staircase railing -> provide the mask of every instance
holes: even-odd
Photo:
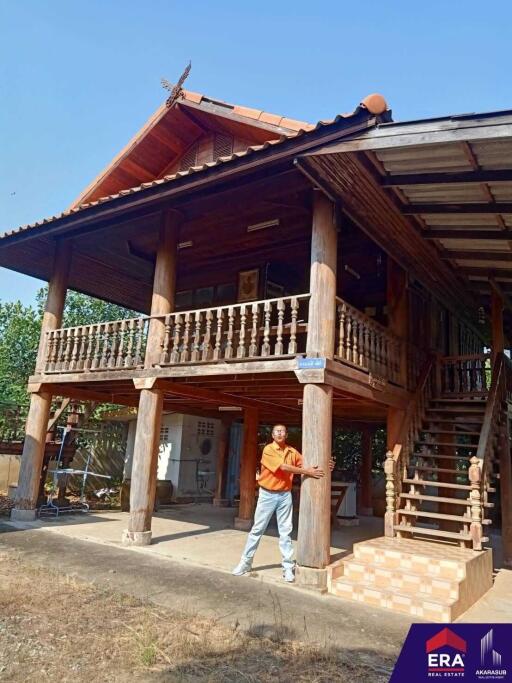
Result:
[[[471,488],[470,494],[471,508],[471,518],[470,533],[472,537],[473,549],[478,550],[482,548],[484,513],[494,474],[494,464],[496,463],[497,443],[500,427],[505,416],[504,411],[504,404],[507,398],[508,388],[506,359],[504,353],[497,353],[492,369],[492,380],[489,392],[476,455],[471,458],[468,472]]]
[[[414,443],[420,431],[428,402],[431,396],[432,379],[434,363],[434,356],[429,356],[423,366],[413,398],[409,404],[399,429],[394,447],[387,452],[384,467],[386,478],[386,497],[385,536],[395,536],[394,528],[397,522],[397,511],[400,498],[403,475],[407,468]]]
[[[449,356],[439,358],[438,373],[438,384],[442,395],[486,395],[490,384],[491,367],[490,354],[467,354],[469,355]]]

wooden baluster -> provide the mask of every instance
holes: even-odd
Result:
[[[381,353],[382,371],[382,375],[386,378],[390,378],[390,367],[389,363],[387,338],[385,334],[381,332]]]
[[[228,309],[228,326],[226,346],[224,354],[224,358],[228,359],[233,357],[233,348],[234,326],[234,307],[230,306]]]
[[[270,324],[272,309],[272,303],[269,301],[264,301],[264,334],[262,347],[261,354],[264,357],[270,355]]]
[[[133,352],[134,341],[135,333],[136,319],[130,319],[128,325],[128,338],[126,354],[124,360],[124,367],[132,367],[134,361]]]
[[[110,332],[110,323],[104,323],[102,326],[102,351],[99,364],[99,368],[106,369],[108,365],[109,352]]]
[[[119,332],[117,352],[115,360],[115,367],[119,368],[124,366],[125,347],[125,343],[127,323],[125,319],[120,323]]]
[[[370,326],[369,331],[370,342],[369,345],[370,350],[369,357],[370,358],[369,365],[369,371],[375,374],[376,368],[376,339],[375,341],[376,334],[374,328]]]
[[[259,304],[253,302],[251,313],[252,316],[251,321],[251,342],[249,348],[249,357],[256,357],[258,354],[258,345],[259,323]]]
[[[386,478],[385,492],[386,498],[385,527],[385,535],[389,537],[395,536],[395,532],[394,528],[395,522],[396,498],[395,482],[397,471],[397,464],[394,459],[392,450],[386,453],[386,459],[384,463],[384,470]]]
[[[90,370],[92,365],[94,345],[94,332],[95,326],[90,324],[87,329],[87,344],[84,357],[83,366],[83,370]]]
[[[237,351],[237,358],[244,358],[246,355],[246,330],[247,308],[245,304],[240,305],[240,322],[239,343]]]
[[[99,325],[95,325],[95,343],[94,354],[91,369],[95,369],[99,368],[100,363],[101,341],[101,332],[102,324],[97,324]]]
[[[46,333],[46,354],[43,367],[44,372],[52,371],[53,358],[55,350],[55,346],[57,337],[57,330],[51,330]]]
[[[77,359],[77,369],[83,369],[85,361],[86,350],[87,348],[88,336],[87,332],[88,330],[87,326],[81,326],[79,329],[79,336],[80,342],[78,350]]]
[[[460,364],[455,361],[453,366],[454,368],[454,392],[459,394],[460,390]]]
[[[201,358],[201,342],[202,312],[197,310],[195,313],[195,323],[194,340],[191,358],[192,361],[199,361]]]
[[[345,303],[343,303],[338,305],[339,326],[338,349],[338,357],[342,359],[345,358],[345,325],[346,311],[346,307]]]
[[[67,371],[70,369],[71,355],[73,340],[73,334],[74,330],[72,328],[67,330],[66,341],[66,345],[64,351],[64,355],[62,367],[63,370]]]
[[[364,326],[363,334],[364,340],[363,345],[363,349],[364,361],[362,366],[366,369],[369,369],[370,365],[370,331],[367,323]]]
[[[357,362],[360,367],[364,367],[364,333],[365,323],[363,319],[360,319],[358,327],[358,355]]]
[[[143,351],[143,347],[145,327],[145,320],[141,318],[136,319],[135,340],[135,349],[133,362],[133,366],[137,367],[143,364],[144,360]]]
[[[352,326],[353,324],[351,311],[348,308],[346,319],[346,340],[345,357],[348,361],[352,361]]]
[[[290,335],[288,347],[288,354],[292,354],[292,355],[297,353],[297,326],[298,310],[299,306],[297,297],[292,297],[290,301],[291,309],[291,318]]]
[[[213,318],[213,312],[210,310],[206,310],[206,327],[204,336],[203,340],[202,353],[202,360],[206,361],[210,360],[212,356],[211,335],[211,330]]]
[[[190,330],[192,322],[192,313],[184,313],[184,329],[182,342],[182,346],[180,356],[180,362],[187,362],[189,359]]]
[[[375,373],[380,376],[382,375],[382,367],[381,344],[381,334],[377,329],[375,332]]]
[[[71,328],[72,338],[71,349],[69,357],[69,364],[68,366],[69,370],[73,370],[77,368],[79,345],[80,341],[79,336],[79,328]]]
[[[182,315],[178,313],[175,317],[173,343],[173,347],[170,358],[170,363],[174,364],[179,362],[180,356],[181,331],[183,320]]]
[[[277,328],[276,341],[274,348],[274,355],[283,355],[283,328],[285,308],[285,302],[280,298],[277,302],[278,322]]]
[[[109,354],[108,363],[108,369],[112,369],[116,367],[117,353],[118,346],[119,322],[114,322],[110,324]]]
[[[357,365],[359,356],[358,340],[359,338],[359,320],[354,316],[352,331],[352,357],[351,359],[353,363]]]
[[[481,550],[482,546],[482,518],[481,483],[482,473],[480,465],[480,460],[474,455],[470,460],[470,466],[468,470],[468,476],[471,488],[469,496],[471,509],[471,517],[470,532],[472,539],[473,550]],[[486,457],[490,454],[486,453]]]
[[[162,365],[168,363],[170,358],[170,347],[172,335],[172,315],[170,314],[165,315],[164,324],[165,328],[164,339],[162,345],[162,350],[160,358],[160,364]]]
[[[224,311],[222,308],[218,308],[216,314],[217,318],[216,323],[215,346],[213,354],[213,360],[219,360],[222,356],[222,350],[224,327]]]

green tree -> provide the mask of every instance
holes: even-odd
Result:
[[[21,404],[27,401],[26,387],[29,376],[33,374],[39,341],[42,317],[47,294],[47,286],[38,291],[35,306],[24,306],[20,301],[12,302],[0,302],[0,400],[5,403]],[[62,326],[76,326],[134,317],[137,313],[114,304],[96,299],[70,290],[67,294]]]

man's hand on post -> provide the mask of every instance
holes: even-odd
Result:
[[[335,469],[336,463],[334,459],[334,458],[331,457],[331,459],[329,463],[329,468],[331,472]]]
[[[321,478],[325,475],[324,470],[320,468],[317,466],[312,466],[314,467],[306,468],[304,473],[307,477],[308,476],[318,479]]]

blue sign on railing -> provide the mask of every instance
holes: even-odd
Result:
[[[326,365],[326,358],[298,358],[298,369],[325,369]]]

